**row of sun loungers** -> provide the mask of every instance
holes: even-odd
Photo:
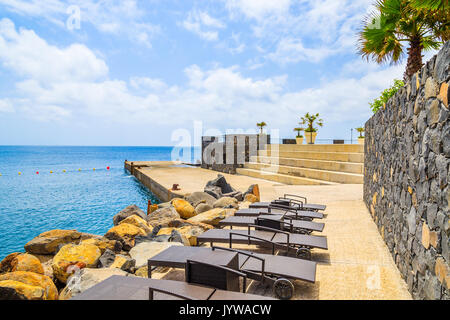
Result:
[[[310,235],[312,231],[321,232],[325,225],[311,220],[324,218],[320,210],[325,210],[326,206],[315,204],[308,204],[305,198],[293,195],[286,195],[269,203],[254,203],[250,209],[238,210],[235,215],[220,222],[220,227],[230,227],[230,229],[210,229],[196,238],[199,244],[209,243],[211,247],[172,246],[148,260],[148,279],[133,277],[111,277],[75,297],[76,300],[100,299],[140,299],[229,300],[266,299],[266,297],[245,294],[248,279],[271,285],[275,296],[281,299],[290,299],[294,293],[293,280],[300,280],[314,283],[316,278],[316,262],[311,261],[311,249],[328,249],[327,239],[323,236]],[[151,279],[152,270],[157,267],[167,267],[184,269],[186,282]],[[271,248],[272,254],[264,254],[232,248],[236,243]],[[228,244],[230,247],[215,247],[216,243]],[[233,227],[247,227],[243,229],[233,229]],[[296,257],[291,256],[292,251]]]

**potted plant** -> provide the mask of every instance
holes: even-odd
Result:
[[[298,132],[297,133],[296,140],[296,144],[301,145],[303,144],[303,138],[304,138],[301,134],[302,131],[304,131],[304,128],[298,127],[300,128],[294,128],[294,131]]]
[[[358,143],[363,145],[365,140],[364,141],[364,137],[363,134],[365,130],[363,127],[360,127],[356,128],[356,129],[359,134],[358,141]]]
[[[264,122],[260,122],[260,123],[255,124],[258,125],[256,126],[260,128],[260,134],[263,134],[263,128],[267,126],[268,125]]]
[[[323,120],[319,118],[319,113],[310,115],[308,111],[303,118],[301,116],[302,122],[301,124],[307,124],[307,129],[306,127],[305,132],[306,142],[309,144],[314,144],[317,134],[317,130],[319,130],[315,127],[314,126],[315,121],[317,125],[317,126],[322,127],[323,125]]]

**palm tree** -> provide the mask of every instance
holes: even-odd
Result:
[[[422,67],[422,51],[434,49],[438,49],[442,43],[439,34],[434,27],[436,25],[431,22],[431,18],[422,11],[414,9],[411,5],[411,0],[377,0],[375,5],[376,10],[367,16],[364,23],[365,25],[363,29],[360,33],[359,46],[359,53],[367,59],[371,58],[378,63],[383,63],[389,61],[394,64],[400,62],[404,53],[404,42],[408,43],[409,47],[407,50],[408,57],[406,70],[404,76],[405,82]]]
[[[267,126],[268,125],[264,122],[260,122],[262,123],[257,123],[257,127],[261,128],[260,129],[260,133],[263,134],[263,128]]]
[[[424,14],[425,18],[432,28],[434,33],[444,42],[445,42],[450,40],[450,5],[449,0],[411,0],[410,5],[412,9]]]

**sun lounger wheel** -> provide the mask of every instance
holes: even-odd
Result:
[[[299,248],[296,253],[296,257],[301,259],[310,260],[311,260],[311,250],[308,248]]]
[[[273,290],[276,297],[282,300],[287,300],[291,299],[294,293],[294,285],[289,280],[284,278],[280,278],[275,281],[273,285]]]

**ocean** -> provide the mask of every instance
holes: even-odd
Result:
[[[124,170],[124,160],[141,161],[170,161],[173,147],[72,147],[28,146],[0,146],[0,261],[7,255],[13,252],[23,252],[26,243],[42,232],[54,229],[75,229],[81,232],[103,235],[113,226],[112,217],[121,210],[134,203],[145,211],[149,199],[154,202],[158,201],[152,193]],[[189,162],[195,162],[193,149]]]

